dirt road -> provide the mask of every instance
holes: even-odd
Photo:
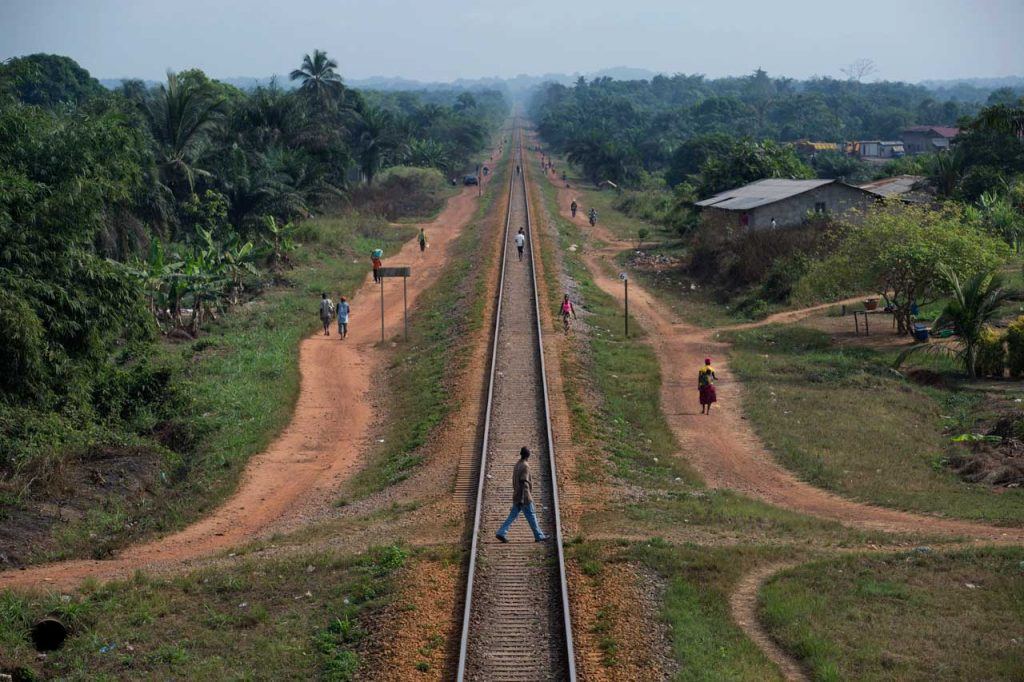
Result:
[[[359,464],[373,415],[367,395],[375,369],[382,364],[385,351],[380,347],[380,291],[369,276],[351,299],[350,336],[341,342],[334,325],[330,337],[318,332],[300,343],[300,393],[291,422],[266,451],[249,460],[237,491],[210,515],[169,536],[127,548],[111,559],[67,561],[0,573],[0,587],[73,587],[89,576],[104,580],[126,578],[139,569],[167,569],[235,546],[283,527],[293,527],[315,516],[318,510],[329,506],[333,494]],[[408,281],[408,301],[411,308],[420,293],[432,284],[448,262],[448,247],[472,219],[478,203],[478,188],[468,186],[450,200],[437,218],[425,226],[429,246],[422,255],[415,240],[408,241],[399,253],[384,258],[384,266],[410,265],[414,271]],[[401,333],[403,321],[402,283],[397,278],[385,282],[384,311],[386,339]]]
[[[662,374],[661,403],[663,411],[681,447],[681,454],[695,467],[710,487],[731,489],[784,508],[868,530],[903,533],[941,533],[984,542],[1024,542],[1024,528],[1004,528],[904,512],[856,502],[811,486],[778,464],[768,452],[742,414],[742,385],[729,377],[727,353],[728,345],[715,337],[717,331],[694,327],[676,318],[663,304],[635,281],[630,286],[630,311],[648,332],[648,338],[658,358]],[[568,206],[577,194],[557,181],[560,216],[581,226],[583,232],[610,245],[597,251],[584,245],[582,256],[598,287],[618,300],[622,289],[615,257],[631,245],[620,241],[600,223],[592,228],[586,223],[586,206],[582,206],[573,220]],[[701,416],[698,408],[695,381],[696,367],[709,355],[724,379],[718,383],[719,402],[712,417]],[[816,307],[807,311],[784,312],[761,323],[795,321],[822,308]],[[680,376],[680,367],[694,370]]]

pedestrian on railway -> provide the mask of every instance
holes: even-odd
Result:
[[[424,228],[421,227],[418,237],[419,247],[422,255],[425,250],[427,245]]]
[[[521,227],[518,232],[515,236],[515,243],[517,248],[518,254],[518,260],[522,261],[523,257],[526,238],[524,231],[524,228]]]
[[[518,517],[520,513],[524,513],[533,533],[536,542],[543,542],[549,538],[541,531],[536,518],[532,495],[532,480],[528,460],[531,454],[529,448],[524,446],[520,451],[520,458],[513,469],[513,497],[511,510],[506,520],[496,534],[497,539],[503,543],[508,543],[507,534],[512,524]]]
[[[351,312],[350,305],[345,296],[339,296],[339,302],[337,303],[336,310],[338,331],[342,341],[346,339],[350,313]]]
[[[323,325],[324,335],[329,335],[329,330],[330,324],[334,311],[333,303],[326,293],[322,293],[322,297],[320,302],[319,311],[320,318]]]
[[[704,365],[699,371],[698,376],[698,389],[702,415],[710,415],[711,405],[717,401],[716,391],[714,383],[717,379],[716,374],[711,364],[711,358],[705,358]]]

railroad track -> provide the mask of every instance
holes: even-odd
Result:
[[[494,681],[515,680],[576,680],[558,501],[558,496],[533,253],[535,241],[532,237],[521,137],[516,129],[509,193],[483,438],[479,462],[474,521],[457,679]],[[510,509],[512,469],[524,444],[531,449],[534,500],[541,528],[552,539],[536,544],[525,520],[521,516],[508,534],[508,544],[501,544],[494,536]],[[525,228],[528,239],[523,261],[518,260],[513,240],[520,226]]]

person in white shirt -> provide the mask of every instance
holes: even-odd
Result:
[[[320,303],[319,313],[321,321],[323,325],[324,335],[329,335],[329,327],[334,311],[333,302],[328,297],[326,293],[322,293],[322,297]]]
[[[515,236],[515,243],[517,248],[518,254],[518,259],[522,262],[526,238],[524,231],[524,228],[520,227],[519,232]]]

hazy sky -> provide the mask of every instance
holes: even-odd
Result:
[[[827,0],[724,0],[713,2],[674,0],[527,0],[507,2],[465,0],[0,0],[0,59],[37,51],[70,55],[97,77],[133,76],[158,80],[166,70],[198,66],[214,77],[261,76],[290,71],[313,48],[325,49],[340,62],[342,74],[353,79],[379,75],[431,80],[585,71],[624,65],[668,72],[704,73],[710,76],[745,74],[760,66],[775,76],[840,75],[839,68],[859,58],[871,58],[878,66],[877,78],[907,80],[1024,74],[1024,0],[865,0],[841,4]]]

